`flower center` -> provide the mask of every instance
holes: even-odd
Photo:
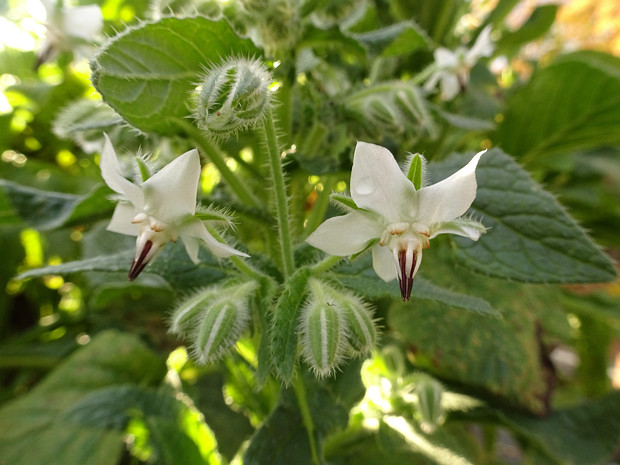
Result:
[[[387,226],[382,235],[379,244],[382,246],[388,246],[393,254],[395,268],[401,291],[401,295],[404,301],[408,301],[411,295],[413,280],[420,263],[422,250],[429,247],[429,232],[426,226],[413,223],[395,223]]]
[[[169,225],[158,220],[142,212],[135,216],[131,223],[140,225],[139,231],[136,242],[136,251],[132,265],[129,272],[129,278],[132,282],[151,260],[160,252],[162,247],[170,240],[176,243],[177,237],[174,231]]]

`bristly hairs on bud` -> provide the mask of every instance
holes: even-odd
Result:
[[[188,335],[192,342],[192,354],[201,364],[212,363],[220,359],[231,349],[247,328],[250,320],[249,300],[258,285],[255,281],[240,283],[233,283],[229,282],[223,285],[217,285],[199,291],[182,302],[172,315],[170,332]]]
[[[271,105],[271,86],[273,79],[266,66],[258,59],[240,58],[230,58],[221,63],[206,70],[204,76],[197,85],[196,94],[193,103],[193,115],[197,125],[215,138],[225,138],[247,129],[254,127],[263,121]]]
[[[302,310],[299,324],[300,338],[303,358],[317,377],[321,378],[333,375],[344,359],[347,349],[347,344],[346,340],[347,332],[346,324],[340,312],[335,304],[326,298],[321,289],[321,283],[312,279],[309,282],[310,294]]]

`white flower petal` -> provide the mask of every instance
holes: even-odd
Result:
[[[132,221],[138,212],[136,210],[132,205],[122,202],[117,204],[110,222],[106,228],[107,230],[118,233],[128,235],[137,236],[139,232],[139,224],[133,224]]]
[[[490,36],[491,34],[491,26],[487,25],[480,33],[476,41],[472,47],[467,53],[465,59],[466,64],[471,67],[482,57],[489,57],[493,52],[494,46]]]
[[[441,99],[444,101],[449,101],[455,98],[459,93],[461,88],[461,84],[457,74],[453,73],[444,72],[441,77],[440,81]]]
[[[465,213],[475,199],[477,186],[475,174],[476,167],[481,156],[486,151],[482,151],[475,155],[469,163],[451,176],[433,185],[420,189],[417,193],[417,210],[414,214],[417,222],[429,226],[438,223],[451,222]]]
[[[434,52],[434,57],[436,65],[441,69],[450,69],[458,67],[458,55],[455,53],[443,47],[438,47]]]
[[[339,256],[348,256],[362,251],[370,240],[379,238],[382,232],[382,226],[370,215],[355,211],[345,215],[331,218],[322,223],[305,241],[311,245],[329,254]]]
[[[481,222],[466,218],[457,218],[456,220],[446,223],[438,223],[430,229],[430,235],[429,239],[432,239],[440,234],[453,234],[463,236],[473,240],[477,241],[481,235],[486,232],[486,228]]]
[[[98,5],[89,5],[63,9],[63,22],[62,27],[63,31],[67,36],[82,39],[88,41],[92,41],[99,33],[103,27],[103,18],[102,13]]]
[[[198,152],[194,149],[180,156],[164,167],[142,184],[145,196],[145,211],[159,220],[166,223],[173,223],[179,218],[189,215],[194,215],[196,203],[197,189],[201,170]]]
[[[398,221],[404,207],[415,199],[415,188],[402,171],[390,151],[383,147],[358,141],[355,152],[350,184],[352,197],[358,207],[378,213],[389,222]]]
[[[206,229],[203,223],[198,218],[194,218],[184,224],[180,231],[181,238],[184,242],[187,252],[191,259],[196,263],[198,262],[198,243],[194,239],[202,240],[214,256],[219,257],[227,257],[233,255],[248,257],[248,255],[216,240]]]
[[[376,245],[372,248],[373,268],[378,276],[386,282],[393,280],[397,277],[393,253],[389,247]]]
[[[141,188],[130,181],[123,177],[119,163],[113,147],[108,136],[104,132],[105,141],[101,156],[100,167],[103,179],[110,188],[116,192],[123,195],[138,209],[142,209],[144,202],[143,194]]]

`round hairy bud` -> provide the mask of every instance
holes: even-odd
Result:
[[[194,112],[195,119],[199,127],[217,136],[225,136],[254,126],[263,120],[270,103],[270,86],[272,82],[272,77],[264,65],[258,60],[239,58],[229,60],[208,70],[199,87]]]

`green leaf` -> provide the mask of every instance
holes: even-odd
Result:
[[[388,324],[411,350],[416,365],[440,377],[478,389],[479,396],[485,391],[540,414],[546,412],[545,400],[548,396],[548,387],[541,362],[540,343],[536,338],[535,323],[533,317],[518,311],[504,311],[502,319],[488,317],[447,307],[434,302],[426,301],[407,305],[401,304],[391,307],[388,317]]]
[[[332,193],[330,196],[330,200],[334,201],[343,205],[348,208],[352,209],[353,210],[358,210],[360,209],[355,203],[352,198],[346,195],[337,193]]]
[[[394,57],[408,54],[420,49],[428,47],[429,39],[425,32],[414,21],[404,21],[379,29],[368,32],[351,34],[352,37],[357,40],[368,49],[371,53],[387,57]]]
[[[129,28],[109,41],[92,61],[92,82],[108,104],[113,108],[129,123],[142,131],[174,134],[179,130],[174,121],[187,116],[190,93],[195,87],[206,67],[216,65],[231,56],[260,56],[260,50],[248,39],[241,39],[226,20],[213,21],[202,17],[184,18],[171,17],[152,23],[146,23],[134,28]]]
[[[288,281],[279,298],[273,313],[270,329],[273,366],[277,373],[284,383],[289,384],[292,380],[294,375],[298,352],[298,329],[300,309],[306,295],[306,285],[310,272],[310,268],[304,267],[298,269]]]
[[[495,137],[495,142],[507,152],[529,163],[536,163],[541,159],[556,153],[616,144],[620,143],[620,91],[620,59],[603,53],[588,51],[582,51],[560,57],[550,65],[537,71],[526,86],[516,92],[509,98],[504,118]]]
[[[225,277],[226,273],[211,254],[202,250],[199,256],[201,261],[197,266],[188,257],[182,244],[178,243],[167,244],[159,256],[144,270],[143,274],[151,273],[159,276],[173,289],[177,291],[186,290],[202,286],[206,283],[213,283]],[[134,249],[110,255],[103,255],[53,266],[48,266],[30,270],[19,275],[18,279],[44,276],[49,274],[64,275],[84,271],[117,272],[127,273],[133,259]]]
[[[614,391],[600,398],[587,401],[575,406],[559,409],[543,419],[520,413],[508,412],[485,408],[463,413],[463,419],[483,421],[495,420],[514,431],[519,438],[548,460],[548,463],[588,465],[600,465],[608,463],[617,450],[620,433],[620,416],[616,414],[620,409],[620,391]]]
[[[546,34],[553,24],[557,13],[558,5],[552,4],[538,6],[523,25],[514,32],[504,33],[497,45],[496,53],[512,55],[518,52],[519,48],[529,42],[536,40]]]
[[[117,463],[125,446],[122,432],[92,426],[87,427],[64,420],[62,415],[95,390],[113,385],[126,384],[139,384],[146,385],[160,381],[165,373],[165,367],[162,361],[135,336],[112,331],[108,331],[98,335],[87,345],[70,356],[39,384],[27,394],[4,405],[0,412],[0,456],[4,462],[14,465],[30,465],[36,463],[61,463],[65,465],[106,465]]]
[[[372,299],[375,298],[390,297],[401,300],[401,296],[397,281],[386,282],[377,276],[372,267],[371,256],[368,254],[351,262],[340,265],[333,273],[341,283],[358,293]],[[498,313],[488,302],[483,299],[443,288],[418,275],[414,280],[412,299],[419,299],[436,301],[446,305],[476,313],[491,315],[498,315]]]
[[[616,275],[613,264],[589,238],[553,197],[538,184],[509,156],[498,149],[492,149],[483,156],[476,171],[478,186],[477,195],[472,210],[474,218],[479,217],[488,230],[477,242],[458,237],[454,239],[457,244],[456,258],[470,269],[492,276],[526,282],[547,283],[582,283],[611,281]],[[429,165],[435,180],[442,179],[462,165],[464,161],[462,157],[452,157],[445,162]]]
[[[24,186],[7,180],[0,180],[0,184],[9,198],[14,208],[31,226],[43,230],[53,229],[62,226],[66,226],[88,222],[107,215],[114,205],[107,198],[111,191],[105,186],[101,185],[95,188],[89,193],[84,196],[46,191]]]

